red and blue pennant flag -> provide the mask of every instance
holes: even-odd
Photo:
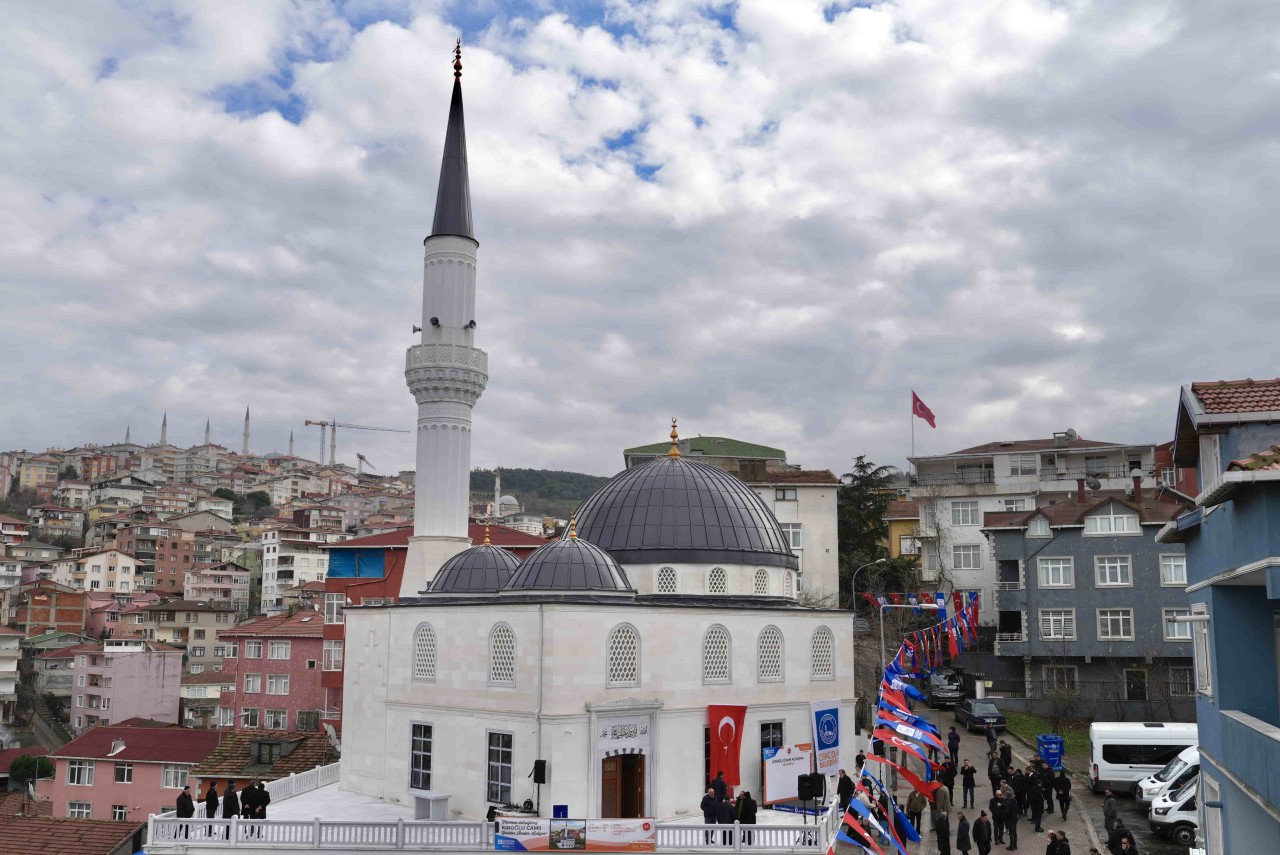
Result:
[[[916,757],[937,771],[942,767],[930,760],[921,750],[920,747],[900,736],[894,731],[884,727],[877,727],[872,734],[872,739],[878,739],[888,744],[899,748]]]
[[[891,714],[882,711],[877,717],[876,724],[882,726],[887,727],[908,738],[929,744],[941,751],[946,749],[941,740],[933,734],[898,720]]]
[[[866,754],[866,760],[884,764],[895,768],[906,782],[923,795],[932,803],[935,791],[943,785],[941,781],[923,781],[916,775],[905,767],[886,758],[871,754]]]
[[[895,838],[889,835],[877,819],[865,805],[855,798],[850,801],[844,820],[852,828],[854,824],[852,815],[855,811],[863,820],[864,824],[877,830],[883,836],[889,837],[890,840],[902,855],[907,855],[906,851],[900,845]]]

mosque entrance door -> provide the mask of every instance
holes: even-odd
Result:
[[[603,758],[602,763],[601,794],[601,818],[639,818],[644,816],[644,806],[645,754],[621,754]]]

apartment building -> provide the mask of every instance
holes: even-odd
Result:
[[[235,677],[234,690],[221,696],[221,706],[236,710],[236,729],[248,729],[318,731],[323,700],[321,673],[323,653],[323,616],[317,611],[300,611],[291,616],[281,615],[253,620],[223,633],[222,640],[237,645],[237,656],[224,659],[223,672]]]
[[[19,544],[30,537],[30,525],[28,521],[21,520],[11,516],[0,514],[0,544]]]
[[[917,503],[920,516],[920,550],[922,581],[943,591],[977,591],[985,604],[993,603],[997,569],[991,545],[981,531],[985,513],[1026,511],[1074,498],[1084,503],[1092,492],[1105,491],[1122,494],[1133,491],[1132,472],[1140,473],[1140,488],[1155,496],[1155,444],[1127,444],[1082,439],[1071,429],[1045,439],[996,441],[943,455],[909,458],[913,468],[908,498]],[[981,611],[984,624],[994,620],[992,609]]]
[[[183,598],[189,601],[208,601],[213,603],[230,605],[236,612],[247,613],[250,607],[251,570],[234,562],[227,561],[214,563],[198,564],[185,573],[183,584]]]
[[[77,648],[72,666],[74,684],[70,709],[72,732],[78,735],[98,725],[139,717],[177,724],[183,651],[174,647],[140,639],[110,639]]]
[[[186,651],[186,673],[200,673],[207,670],[217,670],[222,667],[225,654],[224,633],[235,626],[242,613],[229,603],[196,601],[177,599],[157,602],[141,609],[143,636],[147,640],[167,643]]]
[[[63,480],[58,483],[52,492],[53,498],[60,506],[74,508],[88,508],[90,487],[88,481],[72,480]]]
[[[220,671],[203,671],[205,672],[184,675],[181,680],[180,709],[182,726],[192,728],[233,727],[235,722],[235,709],[221,706],[221,697],[234,691],[236,677],[232,672]]]
[[[50,503],[38,505],[28,509],[27,514],[32,527],[42,538],[47,539],[62,537],[71,538],[79,542],[83,535],[86,513],[85,508],[72,508]]]
[[[51,487],[57,482],[61,466],[61,457],[51,454],[41,454],[24,459],[18,466],[18,474],[19,488],[23,490],[35,490],[41,487]]]
[[[47,580],[39,580],[7,589],[4,594],[8,625],[20,631],[24,637],[28,638],[49,632],[60,631],[84,634],[88,612],[88,598],[85,592]]]
[[[194,534],[176,526],[149,521],[145,523],[126,526],[117,531],[113,542],[115,547],[136,557],[139,565],[139,589],[176,596],[181,593],[185,573],[194,566],[196,538]]]
[[[18,662],[21,654],[20,643],[23,637],[20,631],[0,625],[0,723],[11,723],[17,700]]]
[[[265,531],[262,536],[263,549],[261,611],[265,614],[276,614],[283,610],[283,593],[285,589],[311,581],[324,581],[328,567],[328,555],[323,547],[346,540],[350,537],[341,531],[312,529],[293,526],[285,526]]]
[[[51,579],[59,584],[80,590],[127,594],[140,590],[145,590],[142,580],[141,564],[135,556],[123,550],[111,548],[99,551],[88,551],[72,561],[55,562]]]

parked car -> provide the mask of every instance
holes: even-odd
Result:
[[[968,731],[983,731],[989,723],[998,732],[1006,729],[1006,718],[992,701],[983,699],[967,699],[958,704],[954,711],[954,719],[957,724],[963,724]]]
[[[1160,771],[1141,780],[1135,789],[1135,797],[1141,805],[1148,806],[1159,796],[1167,792],[1175,792],[1199,772],[1199,756],[1198,747],[1194,746],[1186,749]]]
[[[1194,844],[1197,834],[1199,819],[1197,808],[1197,792],[1199,784],[1199,775],[1189,779],[1178,791],[1158,796],[1152,804],[1149,820],[1151,829],[1155,834],[1169,838],[1179,845],[1190,846]]]
[[[928,702],[932,707],[955,706],[963,700],[963,693],[960,679],[954,672],[939,670],[930,675],[928,685]]]

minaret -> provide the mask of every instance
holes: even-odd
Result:
[[[208,445],[211,444],[211,419],[207,419],[204,437],[204,445]]]
[[[131,425],[127,425],[126,431],[125,444],[131,444]]]
[[[424,590],[444,561],[471,545],[468,535],[468,508],[472,409],[487,384],[487,355],[474,346],[476,258],[478,243],[473,235],[461,85],[461,40],[455,50],[453,86],[432,231],[425,244],[421,343],[407,350],[406,381],[418,405],[415,489],[414,535],[410,540],[400,596],[415,596]]]
[[[159,446],[163,447],[167,445],[167,411],[163,414]]]
[[[501,514],[501,476],[500,467],[495,467],[494,507],[493,514],[493,518],[500,518]]]
[[[250,419],[249,407],[246,407],[246,411],[244,423],[243,442],[241,455],[247,457],[249,454]]]
[[[294,432],[291,430],[289,441],[288,450],[288,456],[293,458],[294,454]]]

